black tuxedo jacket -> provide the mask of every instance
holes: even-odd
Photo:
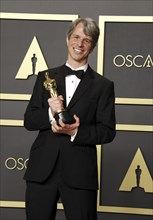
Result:
[[[35,84],[32,96],[25,113],[24,124],[28,130],[39,130],[39,133],[31,148],[28,166],[24,178],[29,181],[43,182],[51,174],[58,156],[60,152],[63,176],[65,180],[70,186],[85,189],[97,189],[98,185],[97,162],[96,145],[111,142],[115,136],[115,130],[114,89],[114,83],[97,73],[89,67],[88,68],[83,78],[77,88],[67,108],[70,114],[74,115],[75,114],[79,117],[81,123],[79,127],[78,132],[73,142],[70,141],[70,136],[62,134],[56,134],[52,132],[50,123],[49,122],[48,110],[49,106],[47,101],[50,96],[48,91],[45,90],[43,83],[45,80],[45,71],[39,73]],[[66,70],[65,65],[56,68],[47,70],[50,77],[56,79],[58,94],[63,96],[65,100],[65,84],[64,73]]]

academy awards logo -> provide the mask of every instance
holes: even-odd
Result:
[[[146,67],[149,68],[153,67],[153,60],[150,54],[146,55],[148,56],[138,55],[134,55],[136,56],[130,55],[131,54],[125,56],[121,54],[116,55],[113,59],[113,63],[116,67],[120,68],[125,66],[126,67],[130,68],[131,67],[142,68]]]
[[[149,193],[153,193],[153,181],[150,173],[148,168],[141,151],[139,147],[128,170],[120,186],[119,191],[141,191]]]
[[[27,165],[29,160],[29,158],[26,158],[26,159],[19,157],[21,158],[8,157],[5,161],[5,167],[9,170],[13,170],[17,169],[17,170],[21,171],[25,169],[27,169]]]
[[[37,75],[39,71],[41,71],[47,69],[48,69],[47,65],[40,47],[38,41],[36,37],[34,35],[34,37],[27,52],[19,69],[17,73],[15,78],[18,79],[26,79],[31,75]]]

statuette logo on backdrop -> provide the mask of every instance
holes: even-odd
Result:
[[[34,37],[28,50],[18,71],[15,78],[18,79],[26,79],[31,75],[37,75],[39,71],[46,69],[48,69],[47,65],[40,47],[38,41],[36,37],[34,35]]]
[[[119,191],[143,191],[149,193],[153,193],[153,180],[150,173],[143,156],[141,151],[139,147],[128,170],[123,180],[119,189]]]
[[[124,56],[120,54],[119,56],[119,54],[117,55],[113,58],[113,63],[116,67],[120,68],[125,66],[129,68],[131,67],[142,68],[149,68],[153,67],[153,60],[150,54],[149,54],[146,56],[141,55],[137,55],[133,56],[134,55],[128,55]]]

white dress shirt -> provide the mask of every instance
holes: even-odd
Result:
[[[66,93],[66,105],[67,107],[76,89],[80,82],[80,79],[75,75],[69,75],[65,77]],[[84,72],[87,70],[88,64],[85,65],[76,69],[72,68],[67,62],[66,65],[67,66],[73,70],[84,70]]]

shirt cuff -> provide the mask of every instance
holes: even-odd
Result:
[[[55,121],[55,119],[52,114],[50,107],[48,109],[49,121],[51,124]]]
[[[70,138],[71,142],[73,142],[77,134],[78,130],[78,128],[76,132],[72,137],[71,135],[71,140]]]

